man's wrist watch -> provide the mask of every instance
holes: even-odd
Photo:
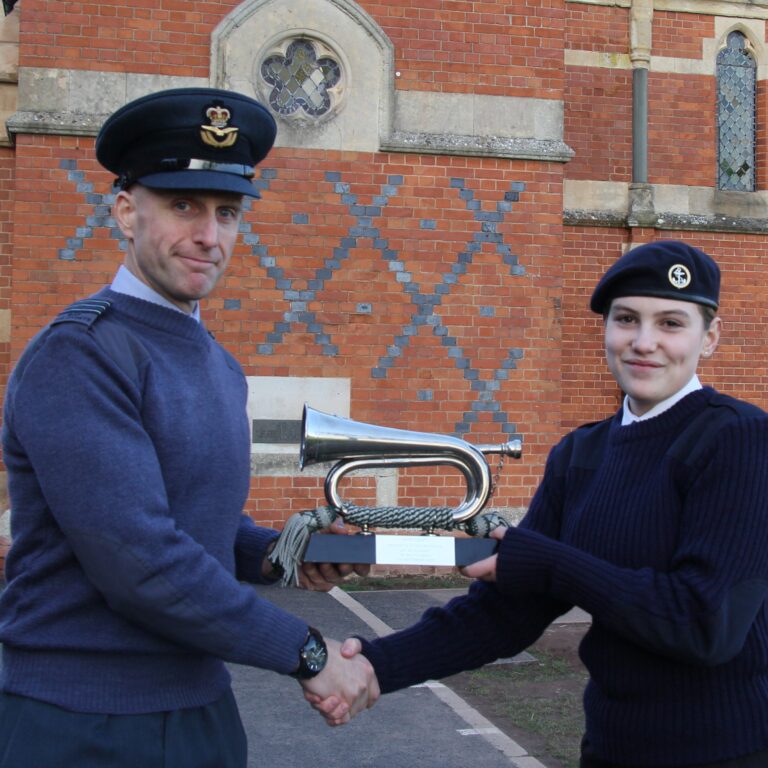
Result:
[[[298,679],[309,679],[320,673],[325,667],[328,657],[328,653],[326,645],[320,632],[314,628],[310,627],[304,644],[300,650],[299,655],[299,664],[297,670],[291,675]]]

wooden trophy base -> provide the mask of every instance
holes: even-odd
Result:
[[[496,552],[498,540],[488,538],[460,538],[434,535],[326,534],[315,533],[311,536],[303,560],[307,562],[352,563],[399,565],[464,566],[490,556]]]

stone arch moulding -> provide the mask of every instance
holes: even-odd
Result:
[[[738,32],[742,34],[746,40],[747,44],[747,49],[754,58],[758,71],[761,65],[765,65],[765,47],[761,40],[757,37],[752,29],[745,24],[735,23],[728,26],[724,31],[720,30],[716,40],[715,53],[715,58],[720,51],[724,49],[727,45],[729,35],[733,32]]]
[[[294,121],[275,115],[278,123],[277,146],[376,152],[392,131],[394,92],[394,46],[375,21],[352,0],[315,0],[311,4],[301,0],[245,0],[217,26],[212,35],[211,66],[211,82],[213,86],[234,90],[263,100],[257,79],[261,60],[274,49],[277,42],[290,38],[303,37],[316,40],[336,52],[344,70],[344,104],[331,119],[314,122]]]
[[[768,50],[765,45],[766,19],[756,19],[716,17],[713,37],[704,39],[702,49],[703,61],[706,67],[705,74],[715,74],[717,57],[718,53],[726,46],[728,37],[731,32],[739,32],[744,35],[748,42],[750,52],[755,59],[757,66],[757,81],[768,79]]]

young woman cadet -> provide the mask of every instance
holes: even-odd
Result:
[[[591,298],[591,309],[603,315],[607,364],[626,398],[614,417],[576,429],[552,448],[541,483],[521,524],[496,533],[500,541],[497,554],[464,570],[477,580],[466,595],[426,613],[416,625],[372,642],[350,637],[343,648],[346,655],[361,652],[372,662],[383,693],[468,669],[517,653],[535,641],[552,621],[576,604],[594,619],[579,650],[590,677],[584,696],[583,768],[751,768],[768,766],[768,613],[765,602],[768,581],[768,415],[758,408],[701,385],[696,373],[700,358],[710,356],[717,346],[722,322],[717,317],[720,271],[709,255],[682,242],[668,241],[643,245],[622,256],[601,278]],[[332,719],[332,701],[314,702]]]

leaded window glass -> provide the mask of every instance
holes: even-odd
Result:
[[[748,48],[748,41],[742,33],[733,31],[728,35],[726,47],[719,52],[717,59],[717,116],[718,138],[718,188],[724,190],[755,191],[755,137],[756,115],[756,63]]]
[[[291,41],[284,53],[271,55],[264,60],[261,66],[261,76],[272,87],[268,97],[271,107],[281,116],[290,116],[303,113],[311,117],[318,118],[328,113],[333,107],[332,90],[341,81],[341,67],[339,62],[330,55],[319,55],[314,42],[304,37]]]

